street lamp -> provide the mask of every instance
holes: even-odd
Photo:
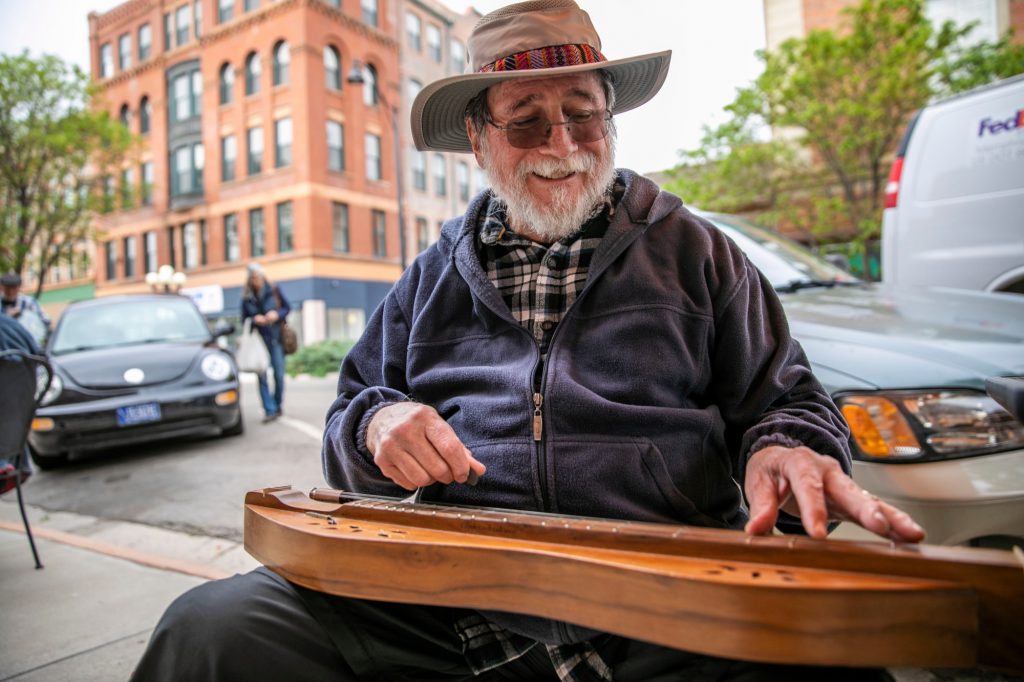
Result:
[[[402,157],[398,123],[399,113],[397,106],[393,106],[374,81],[375,93],[389,111],[393,138],[394,159],[396,178],[396,190],[398,206],[398,219],[400,250],[400,261],[402,270],[406,270],[406,237],[404,213],[403,184],[403,172]],[[346,80],[349,84],[363,86],[366,82],[362,64],[354,59]]]
[[[155,293],[179,293],[186,280],[186,276],[183,272],[175,271],[173,267],[169,265],[163,265],[155,272],[150,272],[145,275],[145,281]]]

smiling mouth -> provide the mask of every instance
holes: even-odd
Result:
[[[547,181],[559,181],[568,179],[578,174],[574,171],[563,174],[543,175],[537,173],[533,173],[534,176],[542,180]]]

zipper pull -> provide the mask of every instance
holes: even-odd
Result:
[[[543,395],[536,391],[533,395],[534,408],[533,421],[533,437],[534,441],[540,441],[542,438],[542,430],[543,426],[541,409],[543,401]]]

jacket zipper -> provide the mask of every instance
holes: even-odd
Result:
[[[533,438],[536,443],[542,441],[543,427],[543,419],[541,409],[543,402],[543,394],[538,391],[533,393],[533,402],[534,406],[533,421]]]

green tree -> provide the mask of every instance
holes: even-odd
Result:
[[[112,178],[132,146],[132,136],[123,125],[97,106],[96,91],[82,70],[48,54],[34,59],[26,52],[16,56],[0,55],[0,271],[24,272],[28,268],[39,278],[38,294],[48,270],[61,263],[69,263],[81,257],[78,248],[81,242],[95,236],[94,215],[104,207]]]
[[[840,236],[861,244],[878,236],[888,163],[911,114],[936,96],[949,94],[1024,70],[1024,49],[1004,39],[998,43],[969,43],[972,26],[956,27],[951,22],[935,29],[924,14],[924,0],[867,0],[847,9],[838,31],[813,31],[804,38],[788,40],[773,52],[759,52],[765,70],[750,86],[738,90],[737,98],[726,108],[734,118],[715,129],[705,128],[700,148],[684,153],[669,188],[689,201],[713,210],[755,210],[769,225],[782,221],[809,227],[827,240]],[[770,128],[777,132],[770,141],[762,131]]]

